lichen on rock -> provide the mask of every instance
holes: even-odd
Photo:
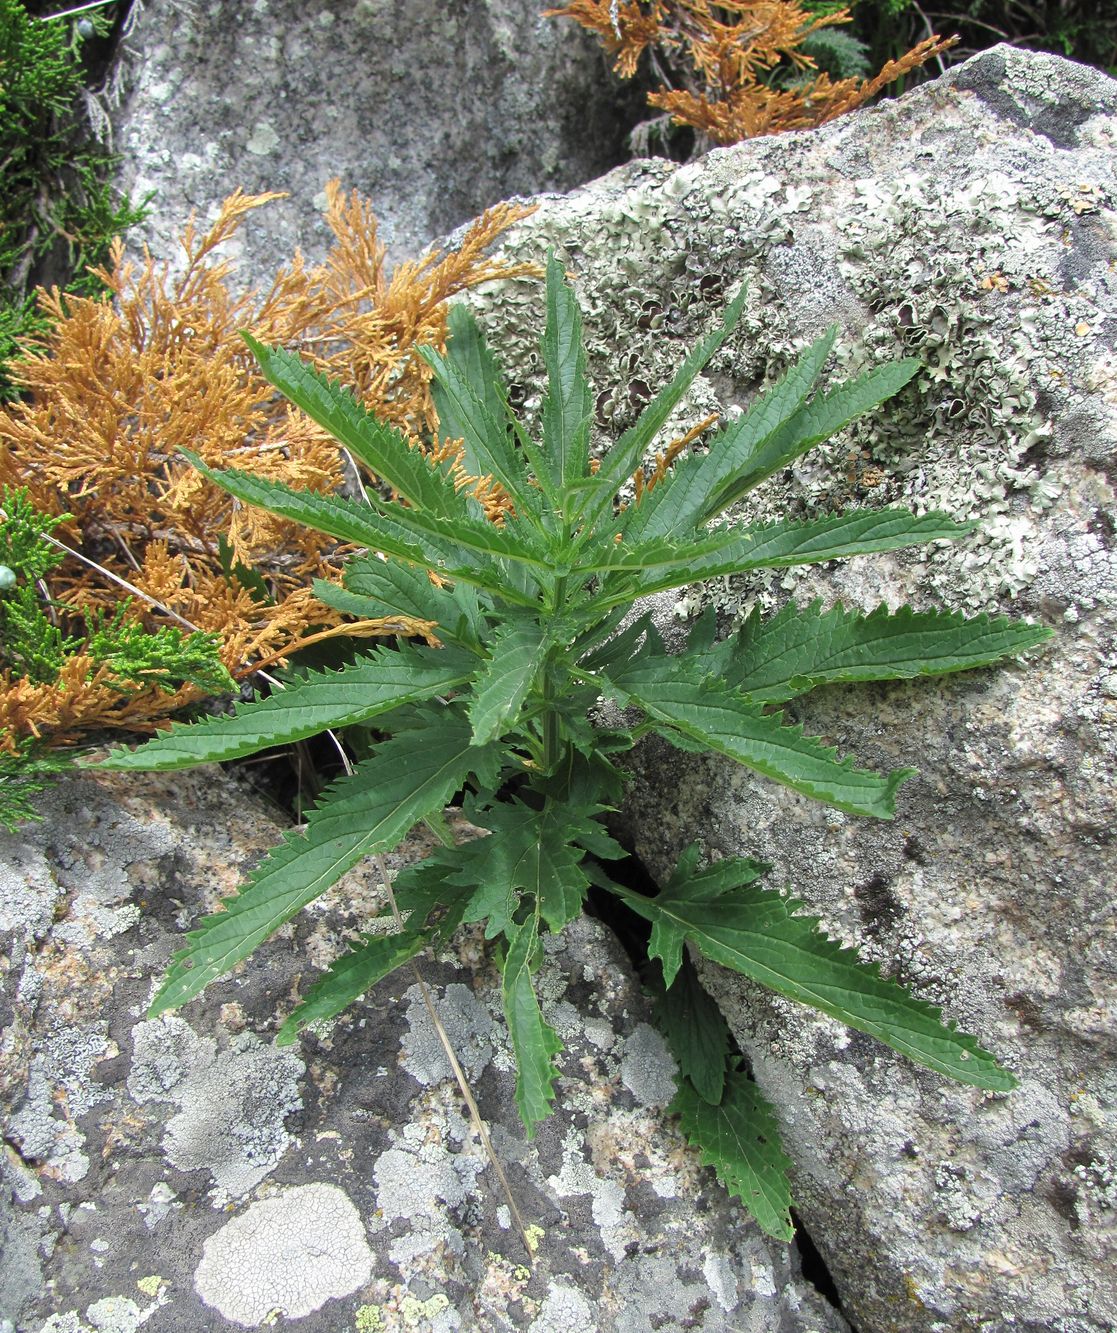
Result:
[[[218,1053],[214,1040],[198,1037],[183,1019],[166,1016],[139,1024],[133,1030],[133,1054],[127,1089],[138,1104],[154,1101],[173,1102],[179,1109],[168,1121],[162,1147],[169,1162],[180,1171],[206,1170],[215,1182],[211,1198],[216,1208],[248,1195],[279,1162],[293,1141],[284,1124],[285,1118],[303,1107],[297,1083],[305,1068],[295,1054],[266,1046],[252,1032],[234,1036],[227,1050]]]
[[[229,1321],[253,1328],[277,1312],[287,1319],[299,1319],[321,1308],[327,1301],[349,1295],[367,1283],[374,1265],[360,1216],[345,1192],[333,1184],[317,1183],[291,1188],[276,1196],[256,1201],[208,1238],[193,1282],[204,1304],[214,1307]]]

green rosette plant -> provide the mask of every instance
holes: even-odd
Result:
[[[648,955],[661,967],[660,1019],[681,1070],[676,1110],[686,1133],[769,1234],[790,1237],[789,1192],[775,1116],[733,1054],[725,1021],[700,986],[684,946],[868,1034],[939,1074],[986,1089],[1011,1090],[1015,1080],[974,1039],[823,933],[795,900],[760,885],[766,866],[738,857],[706,865],[693,845],[654,896],[614,882],[607,867],[624,853],[604,825],[624,793],[623,752],[652,732],[684,750],[714,751],[766,778],[853,815],[892,819],[899,787],[914,770],[869,772],[786,720],[779,706],[826,683],[907,679],[985,667],[1041,644],[1047,629],[988,615],[790,606],[767,620],[755,612],[735,635],[717,643],[711,616],[700,619],[684,652],[670,653],[637,598],[719,576],[876,553],[967,534],[974,525],[894,507],[744,526],[722,516],[763,480],[894,394],[919,371],[915,360],[888,364],[812,397],[837,332],[831,329],[751,408],[622,509],[617,498],[693,381],[735,327],[745,294],[599,462],[591,454],[592,401],[576,300],[555,257],[548,264],[542,357],[549,378],[537,441],[519,423],[473,317],[456,306],[445,355],[426,347],[443,439],[464,441],[460,462],[425,455],[296,356],[246,337],[269,381],[336,438],[383,484],[359,500],[300,491],[234,470],[199,469],[236,497],[368,550],[350,561],[342,588],[315,585],[323,601],[363,616],[403,615],[437,622],[441,646],[378,646],[340,669],[303,674],[281,692],[110,755],[103,768],[162,770],[236,759],[333,729],[374,728],[379,738],[249,876],[238,894],[189,933],[151,1007],[153,1015],[183,1004],[231,969],[365,856],[390,851],[422,820],[436,825],[453,797],[489,836],[438,849],[394,879],[398,929],[368,934],[324,972],[282,1024],[277,1041],[291,1043],[307,1024],[332,1019],[383,977],[464,922],[482,922],[503,973],[503,1003],[517,1064],[516,1102],[529,1138],[552,1107],[561,1047],[532,986],[545,933],[558,933],[580,913],[590,884],[615,895],[652,925]],[[463,470],[507,493],[503,524],[487,521],[476,493],[460,484]],[[594,716],[601,698],[623,705],[623,726]]]

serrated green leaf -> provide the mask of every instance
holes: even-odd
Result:
[[[718,680],[696,678],[694,663],[678,659],[634,661],[626,667],[615,667],[600,679],[622,704],[635,704],[664,726],[660,731],[669,741],[680,735],[687,750],[697,745],[721,754],[796,791],[850,813],[889,819],[894,817],[895,796],[901,784],[916,771],[912,769],[895,770],[887,775],[854,768],[852,758],[838,760],[837,750],[803,734],[803,727],[783,725],[782,714],[769,714]]]
[[[743,858],[729,858],[698,871],[701,849],[699,843],[691,843],[680,855],[673,871],[660,895],[666,900],[676,897],[685,899],[697,892],[711,900],[746,885],[752,884],[770,869],[767,864]],[[657,917],[653,922],[649,943],[649,957],[660,959],[665,986],[672,987],[686,963],[683,947],[684,939],[671,919]]]
[[[421,451],[412,448],[405,436],[394,427],[370,414],[348,389],[319,372],[296,355],[281,348],[269,348],[244,331],[241,335],[253,352],[266,379],[346,447],[379,478],[414,507],[446,519],[462,519],[467,514],[464,496],[457,492],[448,473],[432,465]]]
[[[721,324],[688,355],[670,382],[647,406],[637,421],[606,454],[596,475],[587,481],[586,489],[575,509],[576,516],[583,518],[588,539],[599,519],[612,508],[613,496],[641,463],[646,452],[699,373],[736,326],[744,306],[748,290],[744,288],[725,310]]]
[[[813,520],[776,522],[751,529],[749,568],[781,567],[890,551],[938,540],[956,540],[975,530],[976,522],[960,522],[937,510],[916,514],[904,508],[891,507],[878,510],[854,510]]]
[[[898,392],[922,369],[919,360],[907,359],[879,365],[854,380],[843,383],[802,407],[763,443],[744,469],[739,471],[730,483],[716,494],[702,511],[700,522],[707,522],[740,499],[762,481]]]
[[[837,605],[824,613],[818,600],[805,608],[790,604],[767,620],[754,611],[720,657],[719,676],[755,702],[780,703],[824,684],[904,679],[952,673],[987,666],[1036,647],[1051,636],[1045,627],[982,614],[968,619],[960,613],[915,611],[906,606],[891,614],[884,605],[865,616]]]
[[[500,584],[496,574],[468,564],[466,555],[442,541],[432,543],[424,537],[417,540],[414,532],[402,527],[381,513],[342,497],[295,489],[278,482],[234,469],[217,470],[210,468],[196,455],[183,449],[182,454],[205,476],[244,503],[258,507],[356,545],[365,546],[423,568],[438,568],[443,574],[497,590]]]
[[[539,493],[530,485],[523,459],[516,449],[516,423],[508,407],[498,369],[484,342],[475,318],[464,305],[451,306],[447,350],[444,356],[426,344],[416,349],[434,372],[431,390],[439,420],[439,437],[444,440],[463,440],[465,468],[471,476],[492,476],[512,498],[517,514],[525,516],[541,532]]]
[[[739,972],[789,998],[808,1005],[874,1037],[922,1065],[966,1084],[1007,1092],[1017,1081],[969,1036],[943,1023],[940,1010],[880,976],[878,967],[860,961],[855,952],[826,937],[818,928],[817,918],[795,914],[803,904],[748,882],[732,887],[733,859],[689,877],[677,876],[654,900],[617,886],[613,890],[654,926],[648,954],[663,960],[665,975],[681,956],[682,946],[687,940],[711,960]],[[755,863],[746,863],[751,877]]]
[[[585,818],[582,810],[549,800],[533,820],[534,840],[522,861],[519,872],[525,888],[535,896],[540,914],[552,932],[557,934],[579,915],[588,881],[583,868],[584,856],[579,846],[590,842],[600,851],[612,841],[592,819]]]
[[[759,396],[747,412],[714,435],[704,456],[691,455],[676,463],[668,477],[625,511],[625,539],[632,542],[674,537],[685,538],[700,526],[712,494],[727,487],[778,429],[797,412],[818,377],[834,343],[838,326],[832,326],[825,335],[810,346],[774,388]]]
[[[188,946],[177,954],[150,1011],[151,1016],[181,1005],[244,958],[288,920],[330,886],[365,855],[392,850],[418,821],[442,808],[471,773],[481,769],[490,774],[499,752],[474,747],[466,721],[447,710],[438,728],[428,728],[419,745],[413,731],[396,736],[377,747],[371,758],[327,789],[307,817],[305,831],[289,831],[220,912],[207,917],[187,935]]]
[[[582,807],[570,808],[548,799],[542,810],[533,810],[515,800],[472,815],[471,819],[490,830],[490,836],[457,850],[461,868],[452,882],[476,887],[465,913],[465,921],[487,921],[485,934],[488,939],[502,932],[511,937],[515,930],[513,919],[522,893],[531,894],[550,929],[557,933],[579,914],[588,880],[584,871],[581,844],[589,840],[601,848],[607,836]]]
[[[486,744],[504,733],[519,715],[520,709],[552,645],[550,637],[537,614],[510,618],[498,626],[489,644],[489,658],[476,674],[468,707],[476,744]]]
[[[383,508],[370,508],[343,497],[300,490],[235,469],[215,470],[187,450],[180,450],[201,473],[239,499],[338,538],[358,544],[493,591],[513,601],[528,599],[512,596],[492,560],[521,562],[530,569],[548,569],[545,558],[523,544],[509,530],[484,521],[466,518],[444,519],[417,508],[408,509],[385,502]]]
[[[745,1205],[765,1233],[785,1242],[792,1240],[794,1232],[789,1211],[792,1201],[787,1173],[792,1161],[784,1153],[775,1114],[750,1077],[738,1071],[729,1077],[725,1091],[718,1105],[712,1105],[684,1082],[668,1110],[680,1117],[680,1128],[690,1144],[700,1150],[702,1165],[712,1166],[726,1190]]]
[[[453,874],[459,867],[458,854],[472,843],[455,844],[452,840],[443,844],[422,861],[404,867],[395,874],[392,885],[396,905],[405,920],[406,929],[436,931],[439,936],[445,936],[457,928],[468,900],[468,892],[453,882]],[[437,812],[427,820],[442,818]],[[439,912],[437,921],[431,915]]]
[[[427,941],[419,932],[404,931],[389,935],[364,935],[360,942],[341,955],[313,985],[303,1000],[281,1026],[275,1044],[281,1047],[293,1043],[303,1028],[314,1022],[331,1018],[344,1010],[380,980],[419,953]]]
[[[423,568],[369,554],[350,558],[346,565],[340,597],[335,585],[325,585],[326,595],[319,588],[320,580],[315,581],[315,592],[328,604],[350,613],[366,617],[401,615],[416,619],[433,619],[439,626],[441,638],[475,648],[485,630],[481,602],[477,590],[471,584],[461,583],[434,585]]]
[[[483,873],[477,874],[466,868],[478,863],[478,855],[463,858],[465,865],[459,872],[459,876],[475,887],[464,918],[467,923],[485,922],[485,939],[492,939],[502,935],[510,938],[516,931],[514,917],[519,905],[519,893],[507,868],[504,857],[498,857],[495,864],[486,864],[481,868]]]
[[[558,511],[560,496],[554,488],[543,452],[522,427],[510,405],[501,371],[485,342],[481,329],[468,306],[451,305],[448,320],[448,355],[471,392],[485,407],[484,417],[469,425],[470,403],[464,403],[466,420],[459,417],[450,397],[445,400],[448,416],[440,419],[440,432],[443,437],[464,438],[467,462],[481,475],[484,471],[480,457],[472,452],[471,441],[481,429],[483,419],[504,425],[502,440],[495,447],[506,450],[509,470],[519,477],[525,464],[539,486],[539,494],[530,483],[522,500],[526,513],[548,530],[555,526],[554,513]],[[436,380],[431,391],[436,394],[443,391]],[[494,448],[487,440],[483,444],[483,452]]]
[[[937,512],[917,516],[899,508],[876,511],[856,511],[805,522],[782,521],[738,530],[727,529],[721,536],[690,543],[661,542],[632,550],[619,546],[597,559],[598,576],[602,579],[600,591],[588,610],[596,619],[632,602],[635,598],[717,577],[748,572],[758,568],[792,566],[887,551],[934,540],[955,540],[977,527],[972,523],[958,523]]]
[[[275,600],[266,582],[259,571],[239,561],[234,560],[232,547],[224,535],[218,535],[217,550],[219,563],[223,574],[230,582],[234,580],[249,593],[253,600],[262,605],[275,605]]]
[[[347,588],[325,580],[314,578],[312,582],[312,589],[317,599],[325,605],[349,615],[366,619],[383,619],[389,621],[398,616],[401,628],[397,632],[403,633],[404,613],[397,607],[389,609],[382,600],[360,595]],[[422,620],[435,623],[433,607],[428,606]],[[443,637],[454,643],[454,638],[443,631]],[[396,568],[404,567],[397,561],[392,561]],[[421,570],[414,571],[423,574]]]
[[[536,1124],[548,1115],[555,1096],[553,1084],[558,1074],[552,1059],[561,1052],[562,1046],[554,1030],[544,1021],[532,984],[531,965],[538,941],[536,917],[531,916],[513,935],[504,964],[503,979],[504,1009],[517,1062],[517,1074],[515,1099],[529,1142],[534,1136]]]
[[[115,770],[166,771],[239,758],[269,748],[290,744],[327,730],[362,724],[404,705],[440,695],[466,682],[476,666],[476,658],[457,649],[429,649],[402,645],[398,648],[379,647],[343,669],[315,672],[264,699],[237,706],[234,713],[174,726],[135,749],[115,751],[95,767]]]
[[[468,611],[471,627],[477,628],[481,625],[476,612],[476,593],[468,584],[465,590],[473,601],[463,604],[455,594],[455,588],[442,584],[433,584],[425,569],[367,554],[350,558],[347,562],[343,576],[343,584],[346,590],[373,603],[379,603],[382,612],[404,614],[418,619],[435,618],[440,625],[451,624],[464,611]]]
[[[785,567],[889,551],[937,540],[955,540],[974,530],[976,523],[961,523],[934,511],[919,516],[901,507],[878,510],[856,510],[807,521],[784,520],[740,529],[728,528],[706,538],[682,542],[661,540],[636,546],[616,545],[611,550],[592,554],[577,569],[578,576],[640,573],[639,592],[641,596],[703,580],[770,567]],[[617,601],[631,601],[635,589],[624,581],[614,592],[612,583],[606,584],[606,594],[593,606],[600,615]]]
[[[573,623],[578,629],[572,635],[569,657],[571,663],[580,663],[590,667],[598,652],[606,651],[616,637],[629,613],[629,607],[619,607],[600,615],[591,604],[595,598],[591,598],[589,602],[572,608],[575,612]]]
[[[571,484],[585,477],[588,468],[592,398],[587,378],[581,316],[575,297],[565,280],[563,266],[552,253],[548,255],[546,281],[546,323],[542,349],[549,382],[542,405],[544,452],[556,491],[563,496],[567,495]]]
[[[684,956],[681,968],[670,986],[657,988],[655,1019],[683,1076],[688,1079],[699,1096],[711,1105],[717,1105],[722,1098],[726,1077],[726,1062],[730,1045],[729,1028],[717,1004],[702,987],[692,964]]]
[[[628,854],[622,846],[593,818],[587,818],[584,823],[577,824],[569,834],[570,840],[599,860],[617,860],[625,858]],[[545,906],[543,916],[552,930],[557,932],[562,927],[556,925],[555,921],[561,918],[549,913]],[[569,805],[565,813],[569,824],[571,815],[576,811]],[[584,810],[594,809],[603,813],[602,807],[583,807]],[[630,744],[623,748],[630,749]],[[563,909],[570,910],[569,905]],[[566,919],[573,919],[572,915]]]
[[[717,641],[717,627],[718,613],[714,604],[708,604],[690,626],[687,639],[687,655],[693,659],[701,658],[705,661],[705,656],[713,650]]]

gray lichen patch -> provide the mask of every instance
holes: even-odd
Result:
[[[620,1072],[621,1080],[642,1107],[664,1107],[673,1099],[676,1090],[678,1069],[661,1034],[648,1024],[644,1023],[637,1026],[625,1043]]]
[[[40,1163],[61,1180],[73,1184],[83,1179],[90,1168],[84,1135],[76,1121],[98,1105],[111,1100],[111,1095],[95,1080],[94,1065],[115,1051],[101,1024],[84,1028],[64,1027],[44,1038],[28,1069],[24,1096],[8,1121],[8,1132],[24,1158]],[[27,1179],[27,1188],[37,1193],[37,1186]]]
[[[10,936],[9,949],[17,970],[26,966],[19,984],[24,1005],[37,1005],[41,994],[63,989],[52,985],[52,974],[75,984],[78,970],[86,970],[99,943],[132,929],[140,914],[133,900],[135,868],[165,855],[170,848],[165,828],[148,826],[121,807],[109,813],[97,782],[72,778],[39,799],[45,820],[43,848],[35,847],[25,829],[0,836],[0,936]],[[57,1017],[79,1017],[80,1009],[70,996]],[[88,986],[103,989],[106,980],[93,969]]]
[[[201,1300],[233,1323],[253,1328],[269,1318],[300,1319],[321,1308],[327,1301],[350,1295],[364,1285],[373,1273],[373,1258],[358,1211],[344,1191],[332,1184],[314,1183],[287,1189],[279,1195],[255,1202],[207,1238],[193,1281]]]
[[[14,1333],[14,1324],[5,1318],[7,1314],[16,1314],[34,1300],[43,1281],[43,1265],[51,1246],[51,1239],[44,1219],[36,1213],[18,1210],[8,1196],[10,1186],[9,1153],[0,1158],[0,1255],[4,1256],[0,1268],[0,1333]],[[16,1198],[27,1202],[17,1193]]]
[[[460,1218],[478,1185],[486,1164],[476,1148],[464,1153],[445,1137],[431,1133],[442,1117],[429,1116],[426,1132],[416,1134],[408,1126],[396,1138],[396,1145],[378,1157],[373,1167],[379,1224],[403,1223],[403,1229],[388,1244],[388,1253],[395,1267],[406,1276],[429,1271],[431,1257],[441,1256],[439,1263],[445,1263],[449,1255],[462,1256],[466,1247]]]
[[[662,1327],[673,1330],[686,1328],[692,1321],[701,1320],[709,1325],[731,1327],[732,1312],[739,1307],[742,1291],[751,1275],[748,1260],[756,1257],[753,1247],[746,1242],[741,1254],[731,1259],[725,1254],[705,1257],[701,1264],[688,1271],[653,1253],[635,1255],[627,1266],[612,1296],[617,1308],[616,1327],[624,1333],[641,1333],[641,1319],[635,1314],[643,1293],[654,1293],[654,1304],[662,1313]]]
[[[136,1025],[129,1089],[136,1102],[169,1101],[180,1107],[167,1124],[162,1146],[168,1161],[180,1171],[207,1170],[213,1179],[212,1201],[218,1207],[247,1194],[269,1174],[293,1142],[284,1125],[284,1118],[303,1107],[297,1083],[305,1068],[295,1054],[266,1046],[251,1032],[234,1037],[226,1050],[218,1052],[214,1041],[196,1036],[187,1023],[175,1016]]]
[[[556,1282],[551,1282],[539,1312],[528,1327],[530,1333],[595,1333],[598,1326],[594,1309],[584,1295],[575,1288]]]
[[[35,1333],[138,1333],[142,1326],[146,1325],[167,1302],[164,1286],[161,1279],[139,1279],[135,1285],[146,1298],[142,1305],[130,1297],[115,1295],[96,1300],[85,1308],[84,1317],[75,1310],[52,1315]],[[8,1332],[0,1323],[0,1333]]]
[[[471,1078],[477,1078],[491,1061],[493,1053],[494,1020],[469,989],[461,984],[447,987],[439,1006],[439,1017],[459,1062]],[[407,991],[405,998],[409,1030],[403,1039],[400,1061],[402,1067],[424,1086],[450,1078],[451,1071],[442,1042],[423,999],[421,988],[416,984]]]
[[[11,934],[19,951],[16,961],[21,964],[23,951],[29,943],[43,936],[51,923],[56,902],[64,892],[43,855],[24,841],[12,835],[0,834],[5,844],[4,858],[0,862],[0,934]]]
[[[53,1315],[36,1333],[137,1333],[150,1310],[146,1312],[130,1298],[120,1297],[108,1297],[93,1303],[86,1310],[84,1320],[76,1311]]]
[[[548,1179],[549,1188],[562,1200],[577,1196],[589,1196],[592,1221],[599,1232],[601,1242],[617,1262],[624,1257],[628,1244],[638,1239],[639,1227],[636,1218],[627,1206],[626,1193],[623,1182],[608,1174],[599,1173],[588,1158],[584,1137],[576,1130],[570,1129],[564,1137],[562,1168]]]
[[[266,122],[257,122],[245,143],[245,150],[255,156],[266,156],[273,153],[280,145],[280,136],[272,125]]]

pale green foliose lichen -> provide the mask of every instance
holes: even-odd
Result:
[[[834,183],[813,166],[798,178],[780,167],[793,150],[778,145],[727,151],[681,169],[661,161],[635,163],[565,199],[544,201],[539,213],[516,227],[503,249],[509,259],[537,259],[553,245],[576,277],[595,395],[594,447],[601,451],[631,423],[743,281],[750,294],[737,330],[667,423],[659,447],[713,411],[729,417],[779,377],[798,353],[836,319],[844,326],[822,381],[824,387],[882,362],[914,354],[926,368],[901,394],[765,485],[740,511],[748,519],[812,515],[850,506],[900,504],[980,521],[980,530],[958,543],[942,543],[918,555],[921,592],[973,611],[1004,605],[1035,579],[1038,557],[1031,519],[1054,503],[1063,481],[1049,465],[1052,412],[1075,397],[1117,402],[1117,375],[1100,314],[1099,255],[1117,234],[1113,201],[1099,182],[1042,183],[1027,172],[958,173],[944,192],[941,172],[909,170]],[[539,411],[543,377],[538,355],[538,292],[523,279],[469,294],[511,380],[511,397],[530,425]],[[774,605],[800,582],[795,571],[769,572],[692,589],[679,600],[684,615],[710,602],[733,616]]]

